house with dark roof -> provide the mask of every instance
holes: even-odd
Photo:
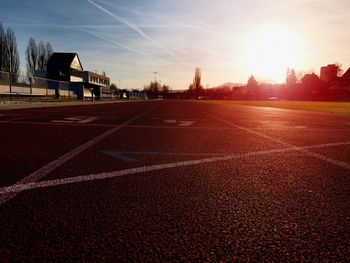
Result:
[[[47,78],[60,81],[73,82],[83,82],[83,68],[77,53],[64,53],[54,52],[50,58],[47,64]]]
[[[327,83],[328,82],[335,80],[337,77],[339,69],[339,66],[335,64],[329,64],[326,66],[322,66],[320,70],[320,80]]]
[[[88,71],[84,71],[81,62],[77,53],[64,53],[54,52],[50,58],[47,65],[47,72],[46,76],[48,79],[60,81],[69,82],[71,87],[76,93],[78,99],[83,99],[87,97],[96,97],[97,100],[104,96],[111,95],[110,90],[110,79],[104,74],[99,74],[92,72]]]
[[[350,84],[350,68],[348,68],[348,70],[343,74],[342,78],[343,84],[347,85],[348,87]]]
[[[324,87],[324,98],[322,99],[329,100],[350,100],[350,68],[341,76],[337,76],[340,70],[338,64],[329,64],[329,65],[321,67],[320,74],[320,79],[323,84],[317,84],[318,81],[313,81],[313,87],[319,86],[320,87]],[[308,86],[310,85],[305,85]]]

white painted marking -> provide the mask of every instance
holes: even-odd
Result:
[[[168,118],[171,117],[175,119],[175,120],[180,118],[182,120],[197,120],[195,121],[202,120],[206,120],[203,118],[198,118],[194,116],[195,117],[182,116],[176,115],[172,116],[172,114],[169,114],[169,115],[162,117],[154,117],[150,119],[157,120],[168,120],[164,118]]]
[[[265,126],[269,126],[273,128],[273,129],[278,128],[278,129],[282,128],[287,129],[292,128],[290,127],[297,129],[305,129],[306,127],[307,126],[297,125],[291,126],[291,124],[287,122],[281,121],[260,121],[261,124]],[[265,128],[259,128],[262,129],[267,129]]]
[[[175,124],[178,122],[176,120],[170,119],[168,120],[163,120],[163,122],[170,124]]]
[[[113,152],[118,154],[137,155],[155,155],[174,156],[223,156],[229,154],[227,153],[207,153],[203,152],[197,153],[179,152],[165,152],[147,151],[119,151],[115,150],[117,151],[106,151],[109,152]]]
[[[343,145],[350,145],[350,142],[340,142],[338,143],[334,143],[314,145],[302,147],[292,147],[286,148],[252,152],[237,154],[232,154],[223,156],[193,160],[176,162],[164,164],[147,166],[128,169],[111,172],[79,176],[59,179],[36,182],[18,183],[12,186],[4,187],[0,188],[0,196],[15,195],[23,191],[56,186],[85,182],[115,178],[126,175],[130,175],[147,172],[167,169],[179,167],[183,167],[216,162],[259,156],[276,153],[284,153],[293,151],[297,151],[309,149],[331,147]]]
[[[350,170],[350,165],[344,162],[338,160],[332,159],[323,155],[306,150],[283,141],[254,130],[235,124],[227,120],[221,118],[215,115],[196,109],[196,111],[203,113],[222,122],[234,127],[238,128],[251,134],[253,134],[264,138],[269,140],[280,144],[286,147],[293,147],[298,151],[302,152],[308,156],[311,156],[317,159],[325,161],[333,164],[347,169]]]
[[[183,127],[188,127],[195,123],[195,121],[179,121],[179,124],[176,126]]]
[[[52,161],[44,166],[38,170],[32,173],[15,184],[15,185],[19,184],[23,184],[36,182],[46,176],[46,175],[74,157],[105,138],[119,130],[138,118],[139,118],[146,114],[155,109],[156,108],[151,109],[146,111],[126,121],[122,124],[110,130],[79,146],[75,148],[69,152]],[[20,192],[10,194],[0,195],[0,206],[16,196]]]
[[[177,124],[178,127],[188,127],[195,123],[195,121],[183,120],[178,120],[180,121],[173,119],[166,119],[168,120],[163,120],[164,123],[173,124]]]
[[[153,125],[155,126],[149,125],[129,125],[126,127],[133,128],[141,128],[160,129],[185,129],[204,130],[202,129],[211,130],[237,130],[237,128],[227,127],[214,127],[196,126],[190,127],[172,126],[159,126]]]
[[[288,126],[289,123],[288,122],[280,121],[261,121],[259,122],[263,125],[274,126]]]
[[[83,124],[92,122],[98,119],[98,117],[86,116],[75,116],[73,117],[67,117],[63,119],[65,120],[54,120],[51,122],[56,123],[74,123]]]

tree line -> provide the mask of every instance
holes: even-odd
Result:
[[[1,22],[0,24],[0,71],[3,71],[8,72],[12,75],[14,74],[18,74],[20,70],[20,60],[17,47],[16,37],[14,31],[10,28],[5,29],[2,24]]]
[[[164,84],[162,85],[156,81],[155,82],[151,81],[150,84],[144,86],[143,90],[144,94],[145,92],[149,98],[156,98],[160,95],[165,96],[169,93],[170,89],[170,87],[169,86]]]
[[[26,64],[27,72],[27,76],[31,77],[34,75],[35,71],[46,71],[47,67],[47,63],[53,53],[52,45],[48,42],[44,43],[43,41],[39,41],[38,45],[35,39],[31,37],[28,42],[28,44],[25,52]]]
[[[253,75],[249,77],[246,84],[238,85],[234,86],[228,85],[212,88],[203,89],[201,86],[196,87],[192,83],[186,91],[169,94],[171,98],[186,99],[221,99],[254,100],[274,100],[278,99],[297,100],[323,100],[346,101],[350,101],[350,70],[341,77],[336,77],[329,81],[321,80],[320,77],[313,73],[304,74],[301,72],[296,73],[293,68],[287,69],[285,83],[281,84],[259,83]],[[341,65],[337,63],[333,65],[336,68],[337,74],[342,72]]]
[[[16,37],[14,31],[10,28],[5,28],[0,21],[0,71],[7,72],[11,75],[20,75],[20,59],[17,46],[17,42]],[[36,71],[46,71],[47,63],[53,53],[53,48],[49,42],[43,43],[45,42],[39,40],[38,45],[35,39],[31,37],[28,42],[28,44],[25,52],[26,66],[26,72],[28,77],[32,77]]]

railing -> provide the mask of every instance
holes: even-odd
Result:
[[[30,77],[23,75],[10,74],[7,72],[0,72],[0,94],[5,94],[26,95],[30,95],[37,96],[35,95],[44,96],[53,96],[59,92],[64,96],[69,97],[76,93],[76,87],[72,83],[42,78],[34,77]]]

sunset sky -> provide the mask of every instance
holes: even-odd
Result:
[[[292,0],[288,1],[274,0],[178,0],[171,1],[157,0],[150,1],[138,0],[45,0],[1,0],[0,21],[6,27],[11,27],[15,32],[21,60],[21,69],[25,72],[25,62],[24,55],[29,37],[50,42],[56,52],[77,52],[85,70],[104,72],[118,85],[119,78],[123,88],[140,89],[154,79],[154,71],[158,71],[157,78],[164,84],[168,84],[173,89],[187,89],[193,78],[195,66],[202,69],[202,84],[212,87],[228,82],[245,83],[252,73],[259,81],[284,82],[287,67],[293,67],[298,71],[319,73],[320,66],[332,63],[341,63],[345,71],[350,65],[350,21],[349,16],[350,0]]]

